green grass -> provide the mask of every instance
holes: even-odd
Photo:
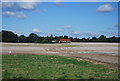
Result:
[[[85,61],[79,61],[75,59],[61,56],[56,56],[38,55],[7,55],[3,55],[2,65],[2,69],[3,75],[2,74],[3,79],[12,79],[16,78],[33,79],[94,79],[118,79],[118,74],[117,70],[108,68],[105,66],[98,64],[93,64],[89,62]]]

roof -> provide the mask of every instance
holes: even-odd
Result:
[[[70,39],[59,39],[59,41],[70,41]]]

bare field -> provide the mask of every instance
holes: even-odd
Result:
[[[31,43],[2,43],[2,54],[9,54],[10,49],[12,52],[12,54],[31,54],[48,55],[55,55],[66,56],[80,58],[93,60],[107,63],[118,64],[118,43],[84,43],[80,42],[82,43],[63,43],[51,44],[47,44]]]

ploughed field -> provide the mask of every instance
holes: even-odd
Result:
[[[29,54],[46,55],[53,55],[66,56],[79,58],[93,60],[107,63],[114,64],[118,64],[118,43],[61,43],[51,44],[47,44],[31,43],[3,43],[2,46],[2,54],[9,54],[9,51],[12,51],[12,54]]]

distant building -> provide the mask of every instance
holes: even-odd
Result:
[[[69,39],[64,39],[62,38],[57,40],[53,40],[50,42],[55,43],[70,43],[72,41]]]
[[[72,41],[69,39],[58,39],[58,42],[63,43],[68,43]]]

